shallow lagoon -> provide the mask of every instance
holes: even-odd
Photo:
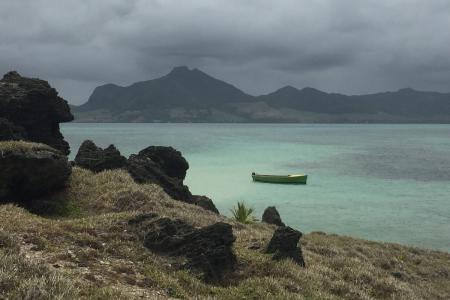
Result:
[[[114,143],[125,156],[134,153],[149,145],[170,145],[182,151],[190,165],[186,182],[193,193],[206,195],[212,198],[222,214],[229,214],[229,209],[238,201],[242,200],[255,208],[258,218],[266,206],[275,205],[286,223],[303,231],[323,231],[376,240],[397,242],[405,244],[450,251],[450,125],[383,125],[227,124],[88,124],[72,123],[62,125],[62,131],[72,148],[72,159],[83,139],[92,139],[101,147]],[[250,175],[252,171],[263,173],[307,173],[309,177],[307,186],[253,183]]]

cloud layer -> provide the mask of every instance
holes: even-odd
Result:
[[[69,102],[77,104],[85,102],[95,86],[105,83],[129,84],[136,81],[150,79],[167,73],[173,66],[182,65],[199,68],[214,76],[232,83],[250,94],[267,93],[288,84],[299,87],[311,86],[328,91],[356,94],[410,87],[427,90],[450,91],[450,2],[446,0],[279,0],[200,0],[186,1],[164,0],[67,0],[63,1],[43,0],[1,0],[0,8],[0,73],[15,69],[25,75],[44,78],[50,81]]]

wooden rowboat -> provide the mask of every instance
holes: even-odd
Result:
[[[252,174],[253,181],[264,182],[269,183],[273,183],[294,184],[306,184],[307,180],[307,175],[303,174],[283,175],[265,175],[253,173]]]

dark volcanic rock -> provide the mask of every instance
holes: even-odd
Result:
[[[191,261],[191,267],[202,269],[205,273],[205,279],[208,281],[220,281],[222,278],[224,273],[234,271],[237,261],[235,254],[233,252],[232,247],[235,240],[232,230],[232,225],[220,222],[212,225],[201,228],[189,234],[184,237],[184,244],[179,248],[180,253],[186,253],[186,255]]]
[[[131,155],[127,162],[126,168],[135,181],[139,183],[154,183],[160,185],[168,195],[177,200],[192,203],[192,195],[187,186],[183,185],[182,180],[168,176],[160,167],[160,166],[147,156],[141,155]]]
[[[24,128],[15,125],[6,119],[4,118],[0,118],[0,141],[17,140],[25,140],[27,136],[25,131]]]
[[[75,158],[75,164],[83,168],[91,170],[95,172],[99,172],[105,170],[124,168],[126,165],[126,158],[121,155],[114,145],[110,145],[108,148],[103,149],[95,145],[95,143],[90,140],[85,140],[81,145]]]
[[[39,144],[19,142],[9,142],[7,143],[0,143],[0,200],[5,201],[18,200],[24,202],[52,193],[65,186],[66,182],[71,174],[71,167],[68,162],[67,157],[58,151],[45,145]]]
[[[234,270],[237,261],[232,249],[235,238],[233,235],[231,225],[224,223],[218,223],[198,229],[180,220],[172,220],[168,218],[162,218],[158,219],[153,215],[144,215],[144,217],[139,216],[129,222],[131,225],[138,226],[138,234],[143,238],[145,247],[153,251],[169,255],[180,256],[184,256],[188,258],[188,268],[195,268],[201,270],[204,274],[205,281],[216,282],[222,279],[224,274]]]
[[[67,154],[69,153],[69,144],[64,140],[59,128],[59,123],[72,121],[73,119],[69,106],[65,100],[59,97],[57,91],[53,88],[45,81],[38,79],[33,79],[22,77],[16,72],[8,72],[0,82],[0,118],[4,118],[19,128],[23,128],[26,133],[26,138],[31,141],[47,144]]]
[[[185,222],[176,219],[174,220],[167,218],[160,218],[153,222],[146,228],[145,228],[144,245],[148,248],[156,252],[162,252],[169,253],[169,252],[173,255],[177,255],[184,254],[179,252],[179,248],[184,242],[184,235],[191,233],[196,229]]]
[[[139,183],[152,183],[160,185],[168,195],[174,199],[189,203],[194,204],[212,212],[219,214],[219,213],[212,200],[205,196],[192,195],[188,187],[183,184],[183,180],[189,167],[187,162],[180,152],[171,147],[157,146],[151,146],[142,150],[137,154],[131,155],[126,162],[126,168],[135,181]]]
[[[177,178],[181,180],[184,180],[187,171],[189,167],[189,164],[179,151],[171,147],[159,146],[150,146],[140,151],[138,155],[149,157],[153,161],[162,169],[164,173],[171,177]]]
[[[203,208],[203,209],[211,211],[217,214],[219,214],[219,212],[218,210],[211,199],[205,196],[195,195],[192,198],[194,204]]]
[[[266,208],[262,216],[262,221],[269,224],[273,224],[279,226],[285,226],[285,225],[282,221],[280,215],[277,210],[274,206],[271,206]]]
[[[301,248],[298,243],[302,235],[302,233],[290,227],[278,227],[275,231],[270,241],[266,251],[268,253],[274,253],[273,258],[274,260],[278,260],[288,258],[292,259],[301,266],[304,268],[305,264]]]

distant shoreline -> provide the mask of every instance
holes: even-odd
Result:
[[[441,123],[419,122],[403,122],[405,123],[397,122],[360,122],[353,122],[332,123],[334,122],[326,123],[321,122],[313,123],[308,122],[303,123],[297,122],[298,123],[288,122],[96,122],[78,121],[74,120],[74,121],[63,124],[111,124],[219,124],[254,125],[450,125],[450,123]]]

